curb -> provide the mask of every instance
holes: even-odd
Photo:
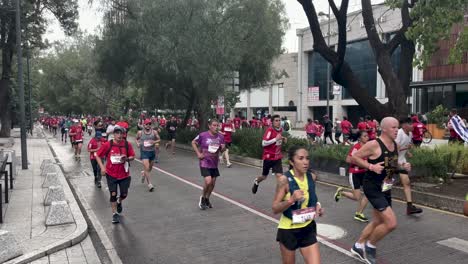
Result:
[[[5,264],[19,264],[28,263],[66,248],[70,247],[79,243],[87,237],[88,233],[88,226],[81,211],[68,183],[65,177],[65,172],[62,166],[60,164],[59,166],[62,172],[62,177],[60,177],[64,191],[66,195],[71,212],[75,221],[76,227],[75,231],[66,237],[51,244],[44,246],[39,249],[29,252],[9,261],[5,262]],[[57,162],[57,158],[56,154],[49,144],[46,137],[45,139],[55,159]]]
[[[417,201],[416,204],[422,205],[433,208],[463,215],[463,208],[464,200],[446,196],[423,192],[415,190],[412,190],[412,196],[414,201]],[[349,183],[346,177],[340,176],[337,174],[333,174],[325,172],[314,170],[318,175],[318,182],[329,184],[338,185],[342,187],[349,188]],[[231,160],[236,162],[243,163],[251,166],[260,167],[262,166],[262,160],[230,154]],[[405,195],[402,187],[396,186],[392,188],[392,197],[402,201],[406,201]],[[192,148],[186,145],[176,144],[176,148],[193,152]]]

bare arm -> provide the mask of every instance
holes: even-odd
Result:
[[[287,194],[289,186],[288,183],[287,179],[285,176],[281,176],[278,180],[273,203],[272,208],[272,210],[274,214],[278,214],[283,212],[295,203],[295,202],[292,196],[288,200],[284,201],[283,200],[284,196]]]
[[[96,155],[96,160],[101,169],[101,174],[104,175],[105,175],[106,171],[106,169],[102,161],[101,157],[97,156]]]
[[[379,146],[377,141],[372,141],[367,143],[355,153],[353,155],[351,158],[351,162],[362,168],[365,168],[371,170],[371,164],[367,162],[366,158],[368,158],[374,154],[375,154],[375,151]]]
[[[137,147],[140,147],[140,143],[139,143],[141,136],[141,131],[138,131],[136,135],[136,143]]]

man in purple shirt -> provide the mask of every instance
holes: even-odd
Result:
[[[199,202],[199,207],[202,211],[208,208],[212,208],[209,198],[215,186],[216,179],[220,174],[218,169],[219,153],[225,150],[224,136],[218,133],[218,129],[219,123],[217,119],[212,119],[208,121],[209,130],[201,133],[192,141],[192,146],[197,155],[197,156],[200,161],[200,168],[201,174],[204,178],[204,187]]]

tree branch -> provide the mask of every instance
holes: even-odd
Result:
[[[365,27],[368,37],[370,43],[376,54],[376,57],[379,57],[381,52],[383,48],[383,45],[379,37],[379,35],[376,29],[375,24],[372,5],[370,0],[362,0],[362,15]]]

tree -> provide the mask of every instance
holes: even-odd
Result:
[[[435,50],[434,38],[448,35],[450,29],[454,23],[461,22],[459,14],[466,6],[466,0],[435,1],[417,0],[388,0],[387,4],[390,8],[399,9],[401,13],[401,26],[392,39],[384,43],[381,39],[375,21],[371,0],[361,0],[362,8],[362,16],[368,39],[374,53],[379,72],[385,84],[389,102],[382,105],[375,97],[368,94],[345,58],[347,42],[347,15],[349,0],[342,0],[339,8],[333,0],[327,0],[336,19],[338,27],[338,38],[337,51],[328,47],[323,36],[314,4],[309,0],[297,0],[302,6],[307,16],[314,41],[313,48],[317,52],[331,64],[332,70],[332,79],[350,92],[351,96],[373,116],[379,119],[391,115],[399,116],[408,114],[409,110],[405,102],[411,91],[409,85],[410,85],[415,54],[415,41],[424,47],[420,57],[415,60],[418,65],[424,66]],[[400,63],[398,70],[391,64],[391,57],[397,49],[401,48]]]
[[[192,111],[198,112],[198,119],[203,126],[210,114],[210,101],[224,94],[225,76],[234,71],[239,71],[245,87],[253,83],[266,82],[269,78],[272,60],[281,53],[281,39],[285,31],[284,8],[280,0],[194,0],[190,1],[180,0],[139,0],[137,1],[122,1],[116,10],[112,9],[108,11],[104,36],[98,45],[101,74],[105,79],[122,86],[133,85],[144,88],[145,100],[152,107],[151,102],[158,102],[159,107],[185,109],[185,119],[188,119]],[[123,10],[125,17],[117,20],[114,14],[117,9],[120,17]],[[112,58],[112,54],[120,54],[119,58]]]
[[[31,0],[29,1],[22,1],[21,26],[24,33],[22,37],[24,43],[29,42],[31,48],[44,48],[45,44],[42,39],[42,36],[45,32],[47,24],[44,14],[48,10],[57,18],[66,34],[70,34],[75,31],[77,27],[76,20],[78,16],[78,9],[77,0],[64,1],[48,0]],[[15,5],[16,1],[8,0],[1,0],[0,15],[0,49],[2,56],[2,72],[0,82],[0,123],[2,124],[0,132],[0,137],[9,137],[12,118],[12,101],[13,89],[11,86],[13,56],[16,52],[15,10]]]

